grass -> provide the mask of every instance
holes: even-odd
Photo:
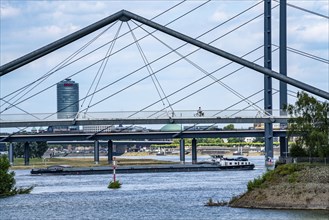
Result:
[[[10,167],[12,170],[19,169],[43,168],[54,165],[69,165],[73,167],[88,167],[103,166],[107,166],[109,165],[107,159],[108,158],[100,158],[99,164],[95,164],[93,158],[48,158],[44,160],[40,158],[31,158],[30,161],[29,166],[25,166],[24,163],[24,158],[15,158],[14,163],[14,165]],[[166,161],[162,161],[149,159],[137,159],[121,158],[117,158],[117,165],[139,165],[162,164],[171,164],[175,162]]]
[[[261,176],[256,178],[253,180],[249,181],[247,187],[248,191],[258,188],[266,187],[266,184],[270,184],[274,182],[276,179],[280,179],[280,177],[288,176],[287,177],[289,183],[293,183],[297,181],[298,176],[297,171],[304,169],[305,165],[297,164],[287,164],[283,165],[277,166],[277,168],[273,170],[270,170],[265,173]]]

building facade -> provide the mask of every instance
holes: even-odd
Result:
[[[56,84],[58,85],[57,86],[57,118],[60,119],[74,118],[78,112],[79,110],[79,84],[75,82],[70,79],[66,79]]]

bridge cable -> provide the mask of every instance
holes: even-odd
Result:
[[[222,35],[209,43],[210,44],[225,36],[234,31],[240,28],[263,15],[263,13],[247,21],[230,31]],[[136,84],[144,80],[149,77],[145,77],[124,88],[111,95],[104,98],[95,104],[97,104],[104,101],[109,98],[119,93]],[[145,66],[142,67],[132,72],[121,78],[110,84],[109,84],[101,89],[102,90],[119,81],[133,74],[141,69],[145,67]],[[177,60],[164,67],[157,71],[155,72],[158,72],[181,60],[184,58],[181,58]],[[156,61],[160,59],[161,59],[171,53],[172,53],[172,51],[156,59],[149,63],[157,62]],[[199,50],[201,49],[199,48],[195,50],[186,55],[185,57],[190,55],[194,53]],[[188,44],[189,43],[186,43],[175,49],[176,50]],[[274,6],[272,9],[277,7],[278,6]],[[201,36],[205,34],[200,35]],[[230,20],[233,18],[229,19]],[[216,25],[219,26],[221,25]],[[230,62],[233,63],[235,62]]]
[[[179,133],[174,135],[176,136],[180,134],[185,131],[187,131],[193,128],[199,124],[200,123],[196,123],[191,126],[189,126],[185,128]],[[265,90],[263,89],[260,90],[252,94],[245,98],[246,99],[248,99],[258,94],[263,91]],[[239,102],[235,103],[232,105],[223,110],[220,111],[222,112],[231,108],[232,107],[233,107],[238,104],[244,101],[245,100],[240,100]],[[202,129],[203,130],[207,130],[217,124],[218,123],[214,123]]]
[[[239,111],[234,113],[227,117],[232,117],[242,111],[246,110],[249,107],[245,107],[245,108]],[[218,123],[212,123],[214,124],[210,125],[203,129],[203,130],[207,130],[217,124]],[[249,97],[256,96],[254,95],[258,94],[263,91],[263,89],[249,96]],[[258,104],[260,102],[264,100],[264,98],[262,98],[254,102],[254,104]],[[280,92],[278,91],[280,90],[273,88],[271,88],[276,91],[272,94],[274,95]],[[191,128],[192,128],[198,124],[194,124],[194,125],[189,127],[183,130],[185,131],[190,129]],[[232,106],[230,107],[232,107],[238,104],[243,101],[238,101],[240,102],[236,103]],[[288,94],[288,95],[296,98],[296,95]],[[290,90],[287,91],[289,92],[296,93]],[[225,111],[226,110],[222,110],[221,112]],[[178,135],[180,134],[176,134],[176,136]],[[228,109],[227,107],[226,109]]]
[[[79,58],[68,64],[62,64],[61,67],[60,67],[55,70],[54,70],[56,67],[49,71],[53,71],[50,73],[52,74],[57,71],[69,65],[94,52],[94,51],[99,49],[108,44],[108,43],[99,47],[83,56]],[[186,1],[187,0],[184,0],[171,7],[160,13],[151,19],[152,20],[160,16],[177,7]],[[31,84],[36,83],[34,82],[28,85],[24,86],[24,87],[9,94],[2,98],[5,98],[22,89],[23,89]],[[183,15],[184,16],[195,10],[201,6],[205,4],[206,3],[204,3],[199,6],[189,11]],[[181,15],[180,17],[179,17],[168,23],[168,24],[173,22],[177,20],[182,17]],[[126,32],[126,33],[120,36],[121,37],[130,32]],[[115,23],[111,25],[108,29],[114,25],[117,21]],[[52,87],[47,87],[49,88],[53,87],[51,86]],[[101,35],[100,33],[99,37]],[[39,80],[43,78],[38,79]],[[36,94],[38,94],[37,92]]]
[[[186,1],[187,0],[184,0],[171,7],[160,13],[154,17],[149,20],[154,20],[156,18],[160,16],[177,7]],[[13,94],[14,93],[18,92],[18,91],[23,89],[31,84],[36,83],[34,82],[33,82],[9,94],[2,98],[5,98]],[[103,44],[103,45],[88,53],[85,55],[88,55],[112,42],[107,42],[109,43]],[[119,36],[118,38],[120,38],[129,33],[130,32],[126,32],[125,34]],[[115,23],[110,25],[110,27],[105,30],[107,30],[119,21],[115,21]],[[69,65],[75,62],[81,58],[83,57],[80,57],[80,58],[76,60],[71,63],[67,64]],[[169,23],[171,23],[178,19],[178,17],[171,22]],[[62,68],[67,66],[63,65],[62,64]],[[188,13],[196,9],[196,8],[188,12]],[[42,79],[42,77],[37,80],[37,81],[41,79]],[[102,35],[102,33],[99,35],[98,36]],[[98,38],[97,36],[95,39]],[[181,17],[180,15],[179,19]],[[55,69],[54,67],[53,69]],[[61,69],[60,67],[59,69]]]
[[[170,107],[172,112],[174,112],[173,108],[172,108],[168,99],[166,96],[166,94],[163,89],[157,77],[147,59],[146,56],[137,40],[137,39],[128,22],[127,23],[137,47],[144,62],[144,63],[146,66],[150,76],[155,87],[164,107],[166,106],[165,102],[162,100],[164,99],[168,102],[168,106]],[[169,117],[169,113],[167,111],[167,113]],[[164,98],[161,96],[164,95]],[[161,90],[161,92],[159,91]],[[159,89],[160,87],[160,90]]]
[[[287,6],[298,9],[305,12],[311,13],[311,14],[319,16],[324,18],[329,19],[329,16],[323,15],[323,14],[312,11],[298,6],[292,4],[286,3]],[[280,1],[276,0],[272,0],[274,1],[280,4]]]
[[[216,28],[217,28],[227,22],[233,19],[251,9],[261,3],[258,3],[240,13],[237,15],[218,25],[214,28],[209,30],[202,34],[198,37],[196,38],[198,38],[208,33]],[[101,61],[100,59],[100,61],[93,63],[95,64],[90,65],[87,67],[75,73],[70,76],[71,77],[78,74],[96,64]],[[241,24],[238,28],[243,26],[259,17],[263,15],[263,13],[246,22],[242,25]],[[171,52],[163,56],[162,56],[155,60],[149,63],[152,63],[166,56],[171,53]],[[98,92],[106,88],[112,84],[110,84],[98,90]],[[57,84],[55,84],[45,89],[39,92],[42,92],[56,85]],[[121,78],[120,80],[127,77],[134,73],[131,73]],[[189,43],[186,43],[177,48],[178,49],[188,44]],[[213,42],[219,39],[218,37],[216,40],[212,41]],[[51,116],[50,114],[47,118],[52,116],[53,114]],[[137,70],[133,72],[137,72],[139,70]],[[200,49],[200,48],[196,50],[196,51]],[[125,46],[128,47],[129,45]],[[118,82],[119,80],[115,81]],[[27,99],[23,100],[26,101]],[[274,8],[278,6],[273,7]],[[122,49],[118,50],[121,51],[121,50]],[[112,56],[114,54],[113,52]],[[144,36],[143,38],[145,38]]]
[[[295,48],[287,47],[287,50],[296,54],[298,54],[305,57],[321,62],[328,64],[329,64],[329,60],[312,54],[296,49]],[[274,44],[271,44],[274,46],[279,48],[279,46]]]
[[[233,114],[228,117],[232,117],[240,112],[244,110],[246,110],[246,108],[245,108],[241,110],[240,110]],[[276,91],[272,94],[274,95],[280,92],[280,90],[278,89],[272,88],[272,89]],[[255,102],[256,103],[258,103],[264,100],[264,98],[261,99]],[[290,96],[296,98],[297,96],[296,95],[288,94]],[[289,91],[289,92],[294,93],[296,93],[290,90]]]
[[[90,98],[89,103],[85,112],[86,114],[88,110],[94,96],[95,92],[97,89],[100,81],[102,77],[107,64],[109,59],[109,55],[111,54],[113,49],[116,42],[116,40],[120,32],[123,22],[121,22],[112,42],[105,55],[105,59],[103,59],[99,68],[88,90],[86,95],[89,95],[92,88],[98,76],[98,80],[96,85],[94,89],[94,92]],[[82,107],[86,99],[87,98],[84,98],[82,103],[81,106]]]
[[[223,110],[220,111],[221,114],[224,111],[229,109],[242,102],[242,99],[241,101],[237,102]],[[291,93],[289,94],[288,92],[288,95],[295,98],[297,97],[296,92],[289,90],[287,91]],[[262,89],[255,93],[254,93],[247,97],[248,98],[250,98],[264,91],[264,89]],[[210,125],[203,129],[203,130],[207,130],[213,126],[217,124],[216,123],[212,123],[214,124]],[[242,110],[233,114],[227,117],[232,117],[242,111],[247,109],[247,107]],[[276,91],[272,94],[274,95],[278,93],[279,91],[278,89],[272,88],[272,89]],[[254,104],[256,104],[264,100],[264,98],[263,98],[254,102]],[[199,124],[194,124],[194,125],[189,127],[185,129],[184,130],[184,131],[188,130],[193,127]],[[294,95],[290,94],[292,93],[296,94]]]
[[[195,10],[208,3],[210,0],[196,7],[184,14],[175,19],[165,25],[168,25],[181,18]],[[175,8],[186,1],[187,0],[183,0],[185,1],[182,1],[168,9],[162,12],[156,16],[151,19],[152,20],[158,17]],[[38,93],[43,92],[51,88],[57,84],[52,84],[54,85],[47,87],[49,88],[44,89]],[[53,72],[55,72],[71,64],[70,62],[68,65],[65,65],[55,71]],[[29,99],[35,95],[37,94],[35,94],[24,100],[25,101]],[[51,117],[53,114],[45,118],[45,119]],[[78,73],[72,75],[72,76],[77,74],[83,71],[79,71]],[[104,46],[104,45],[96,49],[97,50],[102,47]],[[127,31],[124,35],[128,33]],[[81,56],[78,60],[81,58],[82,58]],[[75,62],[74,60],[72,63]],[[120,38],[122,36],[121,34]],[[92,50],[91,54],[93,52]],[[126,46],[127,47],[130,45]],[[88,54],[90,54],[89,52]],[[85,69],[87,69],[86,67]]]
[[[0,99],[3,100],[7,97],[16,93],[18,93],[16,95],[9,100],[10,101],[21,93],[23,92],[34,84],[37,83],[37,84],[33,86],[30,90],[26,92],[20,97],[16,100],[13,102],[16,103],[11,105],[16,105],[18,101],[35,88],[43,82],[50,76],[56,72],[56,71],[62,69],[60,68],[66,65],[66,64],[81,52],[94,42],[102,35],[113,26],[117,23],[115,22],[96,36],[90,41],[88,42],[72,54],[66,58],[54,67],[41,77],[34,81],[15,91],[9,94],[2,98]],[[6,107],[6,109],[0,112],[1,113],[2,113],[8,109]]]
[[[237,91],[220,80],[219,80],[214,76],[204,69],[202,67],[191,60],[185,57],[180,53],[178,51],[174,51],[174,49],[164,42],[157,37],[152,34],[150,35],[168,48],[176,53],[176,54],[184,59],[190,64],[197,69],[203,73],[207,76],[208,76],[214,81],[215,81],[229,91],[235,95],[239,98],[245,100],[246,103],[251,106],[258,110],[263,109],[258,106],[251,105],[248,99],[246,100],[244,96]],[[142,27],[141,27],[145,32],[149,33],[147,30]]]
[[[229,19],[211,29],[198,36],[196,39],[197,39],[212,31],[226,23],[230,21],[248,11],[260,4],[262,2],[260,2],[243,11]],[[159,102],[160,102],[160,100],[137,112],[132,115],[128,116],[128,118],[132,117],[134,115]],[[264,14],[261,14],[248,21],[242,25],[237,28],[239,28],[254,20],[259,17],[263,15]],[[166,56],[171,53],[173,52],[171,50],[171,52],[164,55],[151,62],[152,63]],[[189,43],[186,43],[184,44],[174,50],[177,50],[188,44]],[[107,129],[109,126],[106,128],[105,128],[99,132],[96,132],[93,136],[97,135],[96,134],[101,132]],[[220,37],[209,43],[213,43],[213,42],[226,35],[224,35]],[[198,49],[187,55],[187,56],[192,54],[200,49],[200,48]],[[170,64],[171,65],[182,59],[179,59]],[[168,96],[168,97],[176,93],[177,91]],[[138,26],[142,26],[142,25],[138,25],[137,27],[132,30],[135,30]],[[146,37],[145,36],[139,39],[140,40]],[[141,68],[138,69],[134,71],[135,72],[141,69]],[[275,6],[271,9],[273,9],[278,6]],[[250,51],[250,53],[252,52],[256,50]],[[228,65],[232,63],[234,62],[230,62]],[[207,76],[205,76],[201,78],[205,78]],[[194,82],[195,84],[198,80]],[[154,33],[155,31],[151,32]],[[249,53],[246,54],[247,56]],[[187,88],[188,86],[184,87]],[[260,48],[255,49],[257,50],[258,49]],[[146,66],[142,67],[143,68]],[[223,68],[226,66],[222,67]],[[190,84],[191,85],[194,83]]]
[[[261,3],[258,3],[256,4],[227,20],[206,32],[197,37],[196,39],[208,33],[216,28],[217,28],[229,21],[246,12]],[[97,91],[98,92],[99,92],[120,81],[124,79],[142,69],[146,66],[145,65],[141,67],[130,73],[107,85]],[[251,19],[239,26],[233,30],[217,38],[209,43],[209,44],[214,42],[237,29],[249,23],[254,20],[263,15],[263,13]],[[78,74],[96,64],[102,60],[99,60],[93,64],[71,75],[71,77]],[[172,51],[160,57],[159,57],[151,62],[150,63],[150,64],[155,62],[172,53]],[[125,47],[112,54],[112,55],[133,44],[135,43],[131,43]],[[111,96],[103,99],[96,103],[97,104],[104,101],[109,98],[111,97]],[[176,48],[176,50],[188,44],[189,43],[186,43]],[[190,55],[199,50],[200,50],[200,48],[188,54],[189,55]],[[177,62],[182,59],[180,59],[173,62],[169,65],[167,67]],[[46,118],[48,118],[55,114],[55,113],[50,115]],[[124,89],[114,94],[114,95],[124,90]],[[274,6],[272,9],[276,7],[278,6]],[[145,36],[140,39],[147,37]],[[139,82],[139,81],[135,83],[135,84]],[[80,112],[83,111],[82,109]]]
[[[90,45],[97,39],[113,26],[117,23],[117,21],[104,30],[90,41],[86,43],[83,47],[80,48],[72,54],[57,65],[37,80],[36,80],[33,82],[6,96],[6,97],[19,91],[22,90],[20,93],[21,93],[29,87],[35,83],[40,80],[43,80],[40,82],[31,89],[28,91],[30,91],[38,85],[42,83],[44,81],[52,74],[56,72],[57,71],[53,71],[57,66],[59,70],[59,68],[64,65],[72,59]],[[28,128],[28,126],[23,128],[15,127],[19,130],[15,132],[0,140],[1,141],[3,141],[15,134],[19,133],[27,128]],[[16,104],[15,107],[32,116],[39,120],[41,119],[32,114],[22,109],[20,109]],[[5,102],[7,101],[3,98],[0,99]],[[17,95],[13,97],[13,98],[17,96]],[[24,95],[27,94],[26,92]]]
[[[203,87],[202,87],[186,96],[173,103],[173,105],[178,103],[187,98],[199,92],[216,83],[218,81],[213,81],[215,82],[210,83],[207,85]],[[219,80],[221,80],[239,71],[244,68],[246,67],[244,66],[241,67],[224,76],[218,79]],[[258,58],[251,62],[256,62],[264,57],[265,56],[262,56]],[[155,114],[158,112],[154,113],[150,116],[156,115]],[[161,110],[157,111],[159,112],[163,110],[162,108]],[[277,50],[276,48],[274,51]],[[249,105],[248,107],[250,107]]]
[[[200,81],[208,77],[208,75],[214,74],[215,73],[234,63],[235,62],[231,61],[230,62],[222,66],[208,74],[192,82],[177,90],[170,94],[169,96],[171,96],[183,90]],[[254,49],[251,51],[245,54],[240,58],[242,58],[250,54],[263,47],[264,46],[259,46],[258,48]],[[138,111],[140,112],[150,107],[159,102],[159,101],[156,102],[151,104],[140,110]],[[128,116],[128,118],[133,116],[134,115],[138,113],[131,114],[133,115]],[[227,76],[223,76],[225,77],[220,79],[221,80],[223,79]],[[230,73],[229,75],[231,75]],[[153,116],[152,114],[151,116]]]

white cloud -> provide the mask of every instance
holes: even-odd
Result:
[[[223,11],[217,11],[212,15],[211,19],[216,22],[219,22],[227,20],[230,16],[229,15],[229,14]]]
[[[0,17],[3,19],[14,17],[19,15],[21,12],[19,8],[16,8],[9,5],[1,5],[0,10]]]

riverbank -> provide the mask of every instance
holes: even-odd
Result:
[[[67,165],[71,167],[92,167],[109,166],[107,158],[100,158],[99,164],[94,164],[94,158],[90,157],[91,158],[69,158],[63,157],[65,158],[49,158],[45,159],[37,158],[32,158],[30,161],[30,165],[26,166],[24,164],[24,158],[15,158],[14,165],[9,168],[12,170],[26,169],[41,168],[46,168],[50,166],[57,165]],[[173,164],[176,162],[169,161],[149,159],[143,159],[121,158],[116,158],[117,165],[143,165],[166,164]]]
[[[321,165],[316,166],[314,165],[306,165],[288,164],[279,166],[274,170],[266,173],[262,176],[248,183],[248,191],[238,198],[234,199],[230,204],[231,207],[250,208],[279,209],[299,209],[322,210],[329,210],[329,166]]]

